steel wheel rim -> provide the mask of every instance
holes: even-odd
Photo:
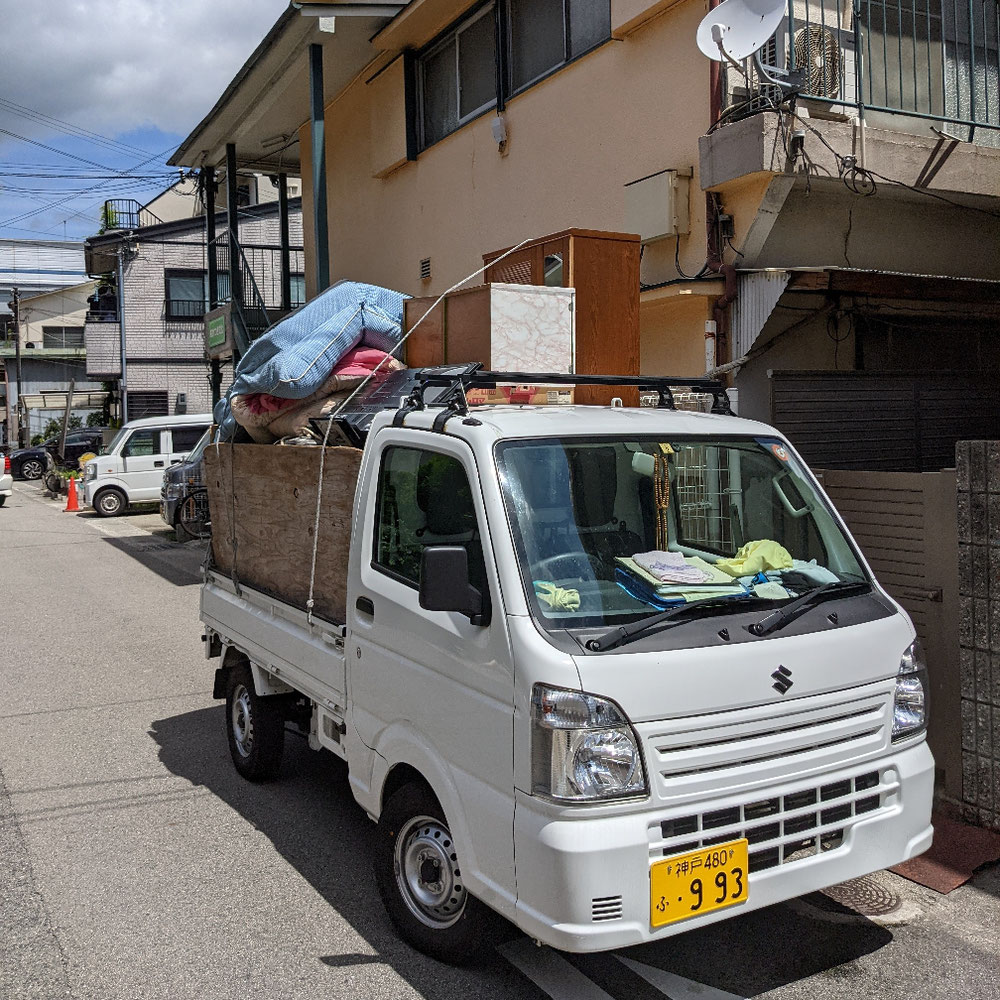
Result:
[[[239,684],[234,692],[231,717],[231,727],[236,747],[241,756],[248,757],[253,750],[254,738],[254,729],[250,694],[245,685]]]
[[[41,477],[43,472],[41,463],[36,460],[28,460],[22,467],[22,475],[27,479],[35,480]]]
[[[440,821],[428,816],[419,816],[410,820],[402,829],[396,839],[394,854],[395,875],[400,894],[412,914],[426,926],[435,929],[444,929],[456,923],[463,913],[467,898],[452,837],[446,826]]]
[[[117,513],[122,507],[121,501],[117,494],[111,492],[101,496],[99,502],[102,511],[111,514]]]

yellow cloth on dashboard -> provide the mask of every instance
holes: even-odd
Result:
[[[534,586],[537,598],[546,604],[552,611],[578,611],[580,606],[580,596],[578,590],[567,588],[561,588],[550,582],[544,581],[535,581]]]
[[[725,560],[719,560],[714,564],[716,568],[734,577],[748,576],[769,570],[791,569],[793,564],[792,557],[786,549],[775,541],[763,539],[749,542],[742,546],[733,558]]]

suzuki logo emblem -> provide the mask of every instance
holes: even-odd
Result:
[[[786,694],[789,689],[793,686],[792,673],[787,667],[779,665],[778,669],[770,675],[775,683],[771,686],[782,695]]]

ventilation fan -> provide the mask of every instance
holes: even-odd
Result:
[[[794,58],[796,66],[805,70],[806,76],[804,91],[807,95],[832,99],[839,98],[843,78],[841,47],[836,32],[829,27],[818,25],[807,25],[794,33]]]

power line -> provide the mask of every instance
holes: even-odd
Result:
[[[22,141],[46,150],[78,161],[101,169],[110,171],[112,168],[88,159],[71,154],[53,147],[10,131],[5,129],[0,128],[0,134]]]
[[[46,125],[54,130],[89,141],[95,144],[133,155],[145,155],[148,151],[119,141],[115,139],[81,127],[0,97],[0,107],[40,124]]]

